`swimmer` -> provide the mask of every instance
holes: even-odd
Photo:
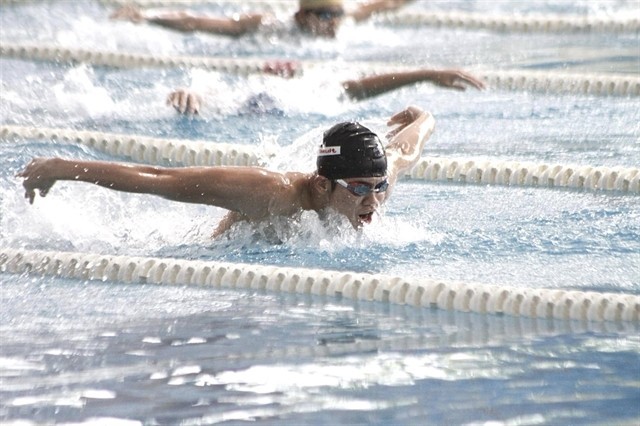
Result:
[[[354,102],[374,97],[406,86],[424,82],[428,82],[441,87],[462,91],[469,87],[481,90],[485,88],[483,81],[464,71],[456,70],[419,69],[408,71],[401,71],[368,76],[358,79],[343,81],[341,86],[346,97]],[[166,104],[172,106],[181,114],[198,114],[203,104],[203,95],[185,88],[180,88],[171,92],[166,99]],[[286,78],[294,77],[298,72],[299,65],[292,61],[274,61],[264,64],[263,72]],[[261,105],[266,101],[270,106],[269,110],[282,112],[273,105],[275,101],[262,92],[258,101]],[[256,110],[250,106],[257,102],[253,97],[245,101],[245,110]],[[268,112],[260,110],[259,112]]]
[[[184,32],[198,31],[237,37],[254,31],[263,26],[266,16],[259,13],[236,15],[231,18],[194,15],[184,11],[160,11],[156,12],[142,11],[134,6],[127,5],[114,12],[110,17],[114,19],[127,20],[135,23],[146,22],[179,31]],[[299,0],[298,8],[293,17],[297,28],[307,34],[334,39],[338,29],[344,18],[349,17],[357,22],[365,20],[377,13],[396,10],[412,0],[372,0],[354,6],[354,9],[346,10],[343,4],[343,0]]]
[[[321,217],[333,211],[346,217],[356,230],[372,222],[373,216],[388,199],[398,178],[417,163],[433,128],[433,116],[413,105],[389,118],[387,125],[392,127],[387,136],[389,143],[384,147],[376,133],[356,122],[342,122],[325,131],[317,154],[316,170],[310,173],[296,172],[277,172],[258,167],[238,166],[183,167],[173,168],[100,161],[85,161],[56,158],[35,158],[16,176],[23,178],[25,197],[33,205],[36,190],[44,198],[56,181],[76,181],[90,183],[113,190],[131,193],[156,195],[174,201],[216,206],[229,210],[214,231],[214,237],[219,236],[237,222],[267,222],[278,217],[296,218],[303,210],[314,211]]]

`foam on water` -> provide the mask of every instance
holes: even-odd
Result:
[[[570,321],[457,312],[303,294],[71,280],[4,273],[0,275],[0,376],[3,382],[0,415],[3,424],[205,424],[242,422],[316,424],[633,424],[638,421],[638,323]],[[48,43],[92,49],[142,53],[332,60],[331,66],[314,68],[292,81],[264,75],[243,76],[192,69],[120,69],[0,58],[0,114],[3,123],[70,128],[256,145],[267,155],[264,166],[276,170],[313,170],[316,149],[327,126],[339,120],[356,119],[384,135],[389,116],[412,102],[433,112],[438,125],[423,155],[504,159],[635,167],[640,163],[640,117],[635,98],[494,91],[453,93],[424,83],[357,104],[340,98],[340,82],[358,75],[348,62],[366,60],[440,67],[508,67],[549,71],[637,72],[638,34],[531,34],[443,28],[395,27],[377,22],[345,25],[335,42],[290,35],[288,14],[279,12],[281,27],[238,39],[167,31],[155,27],[107,20],[113,7],[96,2],[29,2],[15,6],[1,6],[2,41]],[[77,144],[44,140],[0,141],[0,246],[311,268],[510,285],[525,288],[572,289],[640,294],[640,201],[633,195],[548,188],[521,188],[400,181],[383,215],[359,233],[338,215],[322,221],[313,213],[305,212],[295,220],[256,225],[238,224],[218,241],[209,236],[224,212],[217,208],[175,203],[153,197],[116,193],[87,184],[57,183],[48,196],[29,207],[15,174],[34,156],[121,160]],[[571,13],[615,18],[637,12],[637,4],[627,1],[528,2],[412,2],[407,13],[436,9],[493,13],[520,12]],[[200,117],[179,117],[164,102],[168,92],[181,86],[209,92]],[[235,2],[223,5],[197,5],[194,10],[230,13],[251,6]]]

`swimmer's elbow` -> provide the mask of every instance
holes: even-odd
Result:
[[[349,80],[342,83],[343,90],[349,99],[355,101],[359,101],[370,97],[370,93],[357,81],[353,80]]]

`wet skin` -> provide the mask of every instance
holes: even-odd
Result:
[[[367,224],[371,223],[373,215],[380,207],[387,196],[386,192],[371,192],[364,196],[357,196],[351,193],[348,189],[336,184],[329,198],[329,206],[337,212],[345,216],[356,229],[360,228]],[[385,177],[372,177],[370,178],[357,178],[343,179],[348,183],[362,183],[366,184],[372,188],[387,178]]]

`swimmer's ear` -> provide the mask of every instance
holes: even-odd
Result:
[[[327,178],[323,176],[315,174],[312,179],[312,186],[315,192],[319,194],[325,194],[327,195],[331,193],[332,186],[331,181]]]
[[[300,10],[299,10],[295,12],[294,16],[294,20],[299,27],[302,27],[305,22],[304,15],[304,13]]]

